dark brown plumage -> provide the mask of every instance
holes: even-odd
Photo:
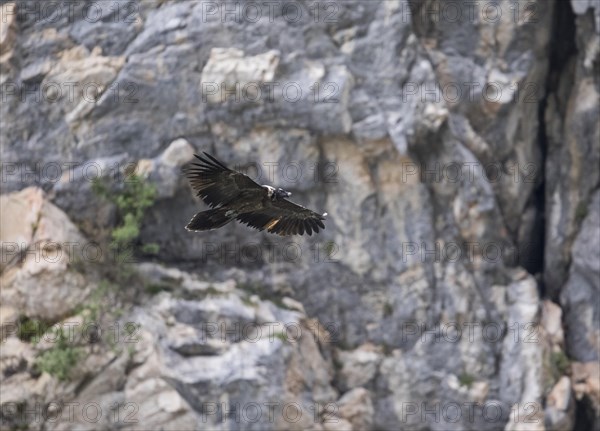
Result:
[[[215,229],[223,226],[233,220],[237,220],[260,231],[265,229],[269,232],[281,235],[299,235],[317,233],[325,227],[323,221],[327,213],[321,215],[286,199],[292,194],[280,188],[258,184],[246,175],[228,168],[214,157],[205,152],[204,156],[194,155],[200,161],[193,164],[187,172],[190,183],[196,194],[212,209],[197,213],[185,228],[191,231],[202,231]]]

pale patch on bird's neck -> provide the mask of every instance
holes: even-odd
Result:
[[[263,185],[261,186],[267,189],[267,196],[270,198],[272,198],[275,191],[275,188],[271,186],[267,185]]]

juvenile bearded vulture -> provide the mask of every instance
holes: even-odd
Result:
[[[208,153],[204,152],[204,156],[194,155],[200,162],[194,163],[187,173],[191,185],[196,193],[211,209],[206,211],[198,212],[191,220],[185,228],[189,231],[205,231],[222,227],[234,219],[260,231],[266,229],[270,233],[282,235],[302,235],[306,232],[309,236],[324,228],[323,221],[328,213],[320,215],[302,206],[296,204],[286,199],[292,194],[284,190],[267,185],[259,185],[246,175],[228,168]]]

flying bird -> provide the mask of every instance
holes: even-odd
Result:
[[[280,188],[276,188],[269,185],[260,185],[244,174],[228,168],[214,157],[205,152],[203,156],[195,155],[199,162],[193,163],[191,168],[187,172],[190,183],[197,196],[201,198],[211,209],[196,213],[186,227],[188,231],[205,231],[219,228],[234,220],[236,220],[260,231],[265,230],[270,233],[281,235],[299,235],[316,233],[325,228],[323,222],[328,213],[320,214],[287,200],[291,193]]]

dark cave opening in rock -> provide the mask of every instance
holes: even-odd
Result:
[[[538,244],[528,262],[521,263],[531,274],[544,273],[544,254],[548,239],[546,236],[549,222],[547,203],[550,198],[546,185],[550,179],[547,175],[554,175],[548,168],[549,135],[552,124],[548,124],[546,116],[550,97],[554,97],[556,103],[563,107],[567,106],[569,94],[561,91],[560,85],[566,81],[572,84],[575,80],[575,72],[574,61],[580,54],[577,45],[577,34],[576,17],[570,1],[556,1],[549,50],[549,62],[544,94],[538,108],[539,127],[538,132],[539,147],[542,153],[543,167],[543,179],[534,194],[535,205],[538,210],[537,216],[538,220],[537,227],[532,236],[532,242]],[[594,408],[590,399],[585,396],[577,401],[574,397],[575,407],[573,430],[594,429],[595,419]],[[546,298],[558,303],[560,291],[551,287],[558,280],[545,280],[543,276],[539,277],[540,295]],[[566,111],[561,114],[566,115]]]
[[[553,95],[558,96],[557,92],[562,75],[567,72],[568,61],[577,55],[575,16],[570,2],[560,1],[556,3],[553,19],[551,35],[549,46],[549,63],[544,92],[538,107],[538,119],[539,123],[538,134],[539,147],[542,155],[541,175],[543,179],[540,183],[532,196],[534,204],[537,209],[536,226],[532,233],[530,241],[532,245],[530,254],[521,253],[519,264],[532,274],[543,274],[544,268],[544,259],[546,236],[546,189],[547,177],[546,164],[548,153],[548,144],[547,127],[545,115],[548,104],[548,98]],[[545,287],[545,280],[541,275],[538,280],[541,296],[557,300]]]

